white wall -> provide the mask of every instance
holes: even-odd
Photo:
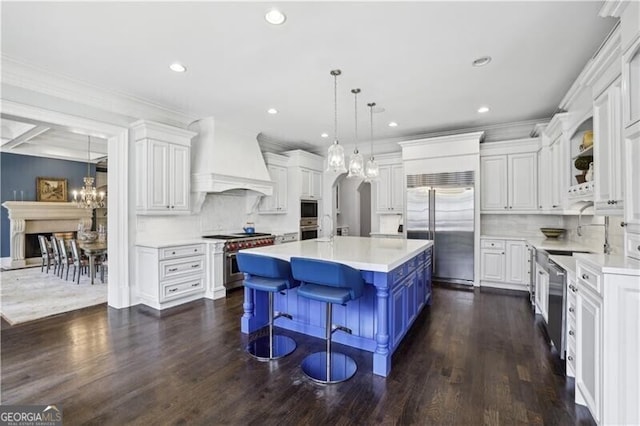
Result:
[[[362,181],[361,179],[350,179],[343,176],[338,181],[340,188],[340,213],[337,217],[337,225],[344,225],[349,226],[349,235],[354,236],[360,236],[360,195],[358,188]]]

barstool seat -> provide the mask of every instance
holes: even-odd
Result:
[[[254,290],[267,292],[269,299],[268,313],[269,317],[269,335],[260,337],[251,341],[246,349],[249,354],[262,361],[272,360],[282,358],[295,350],[296,344],[292,338],[282,335],[273,335],[274,320],[282,316],[291,319],[291,315],[274,311],[274,293],[284,291],[300,284],[292,278],[290,263],[285,261],[269,257],[239,252],[237,256],[238,269],[245,274],[244,286]]]
[[[345,381],[351,378],[357,370],[357,365],[351,357],[341,353],[331,352],[331,337],[334,332],[340,330],[351,334],[351,330],[346,327],[332,324],[332,304],[345,304],[360,297],[363,291],[364,281],[360,271],[343,264],[312,259],[292,257],[291,266],[294,279],[299,280],[301,284],[297,292],[299,296],[326,303],[326,324],[325,328],[326,350],[308,355],[303,361],[301,366],[304,373],[314,381],[327,384]]]

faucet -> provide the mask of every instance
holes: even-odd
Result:
[[[582,226],[604,226],[604,254],[611,254],[611,247],[609,241],[609,216],[604,216],[604,224],[591,224],[581,225],[581,218],[582,214],[585,209],[594,205],[594,202],[588,202],[579,210],[578,221],[577,229],[576,229],[578,236],[582,236]]]
[[[333,231],[333,220],[332,216],[328,214],[324,214],[322,218],[322,225],[324,228],[324,219],[327,218],[328,218],[330,222],[329,237],[330,241],[333,241],[333,236],[334,238]]]

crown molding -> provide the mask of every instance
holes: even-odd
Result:
[[[601,17],[613,17],[620,18],[622,15],[629,2],[628,0],[606,0],[600,10],[598,14]]]
[[[19,61],[4,54],[0,54],[2,65],[2,84],[16,87],[43,94],[125,116],[163,122],[172,125],[184,127],[198,118],[184,112],[172,110],[155,103],[123,93],[104,89],[100,87],[32,65]]]

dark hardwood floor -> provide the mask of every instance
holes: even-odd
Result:
[[[464,291],[435,286],[433,306],[422,313],[394,357],[394,368],[387,378],[372,375],[371,353],[334,345],[355,358],[359,367],[355,377],[346,383],[328,386],[313,383],[302,374],[299,364],[307,354],[322,348],[324,341],[285,331],[299,343],[296,352],[282,360],[265,363],[254,360],[242,350],[248,339],[238,331],[242,311],[242,292],[235,291],[223,301],[198,301],[161,314],[139,306],[121,311],[101,306],[14,327],[3,325],[1,340],[1,404],[62,404],[65,424],[254,424],[258,425],[321,424],[490,424],[593,424],[587,409],[574,404],[573,381],[562,376],[560,363],[549,353],[548,345],[524,297],[485,291]]]

